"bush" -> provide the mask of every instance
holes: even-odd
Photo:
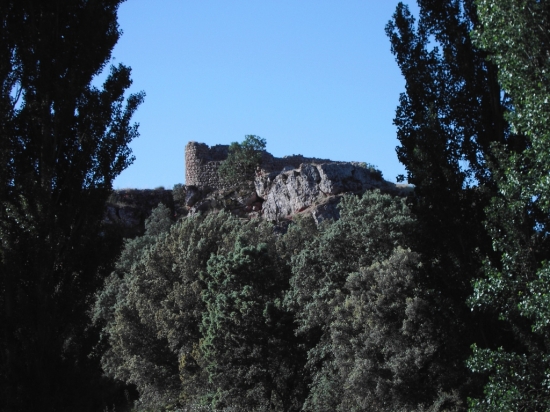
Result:
[[[228,186],[247,185],[254,179],[256,168],[260,166],[262,161],[262,155],[265,150],[266,140],[258,136],[252,135],[247,135],[242,143],[233,142],[230,146],[228,158],[223,162],[218,170],[218,174],[221,180]]]

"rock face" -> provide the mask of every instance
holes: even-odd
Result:
[[[112,193],[105,207],[103,222],[105,226],[118,227],[121,233],[125,237],[132,237],[143,234],[145,219],[150,216],[152,210],[161,202],[173,212],[175,217],[186,213],[186,211],[179,207],[174,200],[172,190],[166,190],[162,188],[156,189],[129,189],[117,190]]]
[[[382,179],[380,172],[366,167],[359,163],[324,163],[320,164],[302,163],[298,169],[285,168],[281,173],[270,173],[256,178],[255,184],[257,195],[264,200],[262,207],[262,217],[273,222],[287,219],[296,213],[311,212],[317,222],[330,218],[335,219],[339,218],[337,206],[343,193],[362,193],[367,190],[377,189],[397,194],[401,191],[393,184]]]
[[[327,219],[337,220],[339,216],[338,204],[345,193],[360,194],[368,190],[376,189],[395,195],[406,195],[413,188],[408,185],[397,185],[384,180],[380,171],[359,162],[336,162],[325,159],[309,158],[299,155],[277,158],[266,152],[263,154],[262,167],[258,171],[254,182],[244,182],[238,187],[226,188],[218,181],[217,168],[227,158],[228,146],[220,145],[210,147],[201,143],[189,142],[186,147],[186,173],[187,185],[176,185],[173,190],[156,189],[152,190],[142,190],[130,189],[115,191],[107,203],[103,223],[107,226],[118,227],[127,238],[143,233],[145,220],[161,201],[172,210],[174,218],[201,213],[209,213],[224,210],[242,218],[260,218],[279,223],[282,228],[297,214],[311,214],[318,224]]]
[[[254,187],[224,188],[213,189],[206,187],[186,186],[185,204],[190,215],[198,213],[207,213],[224,210],[242,218],[260,218],[279,223],[289,222],[295,214],[311,214],[318,224],[327,219],[338,220],[340,211],[337,206],[343,195],[348,193],[361,194],[368,190],[378,189],[384,192],[396,195],[405,195],[410,188],[408,186],[400,187],[383,179],[380,171],[367,167],[366,163],[350,162],[329,162],[323,163],[302,163],[296,168],[287,165],[279,172],[263,172],[256,175]]]
[[[224,160],[228,157],[229,149],[229,145],[215,145],[210,147],[203,143],[199,143],[191,141],[185,146],[185,166],[186,184],[190,186],[194,186],[201,190],[220,190],[227,189],[220,180],[217,171]],[[286,166],[297,168],[303,163],[340,163],[326,159],[310,158],[299,155],[293,155],[280,158],[275,157],[268,152],[264,151],[262,155],[261,169],[266,173],[279,172]]]

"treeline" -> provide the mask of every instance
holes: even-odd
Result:
[[[131,117],[143,99],[143,94],[126,95],[131,82],[130,68],[121,64],[108,68],[112,50],[120,35],[117,22],[117,10],[121,0],[77,0],[71,1],[8,0],[0,2],[0,401],[0,411],[98,411],[109,405],[126,403],[125,388],[104,377],[99,364],[100,355],[95,352],[100,330],[91,325],[89,312],[96,293],[109,273],[122,245],[117,235],[101,227],[105,203],[112,190],[112,182],[133,160],[128,143],[138,135],[136,126],[131,123]],[[92,81],[106,68],[104,85],[93,87]]]
[[[550,176],[550,59],[550,2],[546,0],[418,0],[420,14],[417,21],[401,3],[386,28],[394,55],[407,84],[394,118],[400,144],[396,151],[415,190],[406,200],[375,192],[343,198],[339,221],[316,226],[310,218],[296,219],[284,233],[268,222],[241,220],[223,212],[171,221],[166,208],[159,205],[147,222],[145,235],[125,242],[101,226],[102,211],[115,176],[132,162],[128,144],[138,131],[129,121],[144,95],[123,96],[131,82],[129,67],[113,67],[101,90],[90,86],[93,77],[102,71],[119,36],[115,15],[120,1],[85,0],[68,3],[33,1],[1,3],[0,59],[2,144],[0,148],[0,411],[87,411],[130,408],[145,411],[195,409],[342,411],[457,411],[550,410],[550,346]]]
[[[347,197],[341,205],[341,220],[317,228],[306,218],[293,223],[286,234],[276,234],[268,222],[242,222],[223,213],[184,220],[169,228],[161,208],[156,211],[145,237],[130,241],[94,307],[95,322],[102,323],[109,349],[103,357],[103,368],[113,377],[136,385],[141,396],[138,408],[145,410],[193,405],[250,410],[375,411],[542,410],[550,409],[548,340],[549,306],[548,266],[550,138],[548,132],[549,2],[521,0],[449,1],[421,0],[418,22],[401,3],[386,30],[406,83],[395,118],[400,143],[397,152],[416,191],[404,201],[375,192]]]
[[[441,349],[428,305],[429,298],[419,286],[420,257],[408,248],[414,234],[415,223],[403,199],[368,191],[363,197],[348,196],[342,203],[341,219],[319,230],[310,216],[300,219],[283,235],[276,235],[272,224],[256,220],[244,221],[223,212],[202,217],[185,218],[171,226],[169,209],[159,205],[148,221],[145,235],[127,242],[115,272],[110,275],[94,306],[94,320],[102,324],[109,349],[102,358],[103,369],[113,377],[135,385],[140,392],[140,410],[159,410],[169,406],[210,405],[217,409],[231,406],[246,410],[349,410],[360,405],[403,407],[408,410],[418,403],[442,396],[452,388],[440,376],[445,365],[441,358]],[[428,379],[431,385],[413,395],[403,389],[412,386],[421,387]],[[382,369],[402,377],[394,382],[379,374]]]

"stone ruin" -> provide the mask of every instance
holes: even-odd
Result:
[[[317,223],[327,219],[339,219],[338,203],[346,193],[360,194],[367,190],[378,189],[384,192],[402,196],[413,189],[408,185],[398,185],[385,181],[379,171],[366,167],[366,163],[350,162],[335,162],[328,159],[309,158],[299,155],[277,158],[268,153],[264,153],[262,169],[255,178],[254,187],[240,192],[222,187],[217,172],[220,165],[227,157],[229,145],[217,145],[210,147],[203,143],[189,142],[185,149],[186,171],[186,185],[178,185],[172,190],[166,190],[161,187],[154,189],[125,189],[114,191],[106,205],[103,223],[107,226],[118,226],[126,238],[143,234],[145,220],[150,214],[153,208],[162,203],[170,209],[175,219],[196,213],[205,213],[223,209],[243,218],[260,218],[275,222],[284,227],[295,215],[311,214]]]
[[[259,217],[276,222],[287,221],[297,214],[310,213],[318,223],[326,219],[339,219],[339,214],[337,205],[345,193],[359,194],[369,190],[378,189],[384,192],[399,195],[405,194],[411,188],[404,188],[384,180],[380,172],[360,162],[339,162],[326,159],[310,158],[299,155],[286,156],[279,159],[264,151],[261,168],[255,179],[255,192],[237,194],[224,188],[218,176],[218,169],[228,155],[228,145],[217,145],[210,147],[203,143],[189,142],[185,147],[186,203],[192,213],[214,210],[225,209],[242,217]]]
[[[199,143],[192,141],[185,146],[185,170],[186,186],[194,186],[202,190],[207,189],[219,190],[223,188],[218,175],[218,169],[222,162],[227,158],[228,154],[229,145],[215,145],[211,147],[203,143]],[[299,168],[302,163],[344,163],[346,162],[337,162],[327,159],[310,158],[299,155],[286,156],[282,158],[276,158],[269,153],[264,151],[262,161],[262,169],[263,173],[268,173],[279,172],[285,168]]]

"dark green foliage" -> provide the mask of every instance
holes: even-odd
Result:
[[[469,280],[481,267],[478,249],[484,252],[491,249],[490,239],[483,228],[484,210],[494,190],[494,182],[488,163],[492,159],[491,144],[508,140],[508,128],[503,116],[509,102],[502,100],[495,67],[485,60],[485,53],[473,46],[469,32],[478,25],[474,0],[453,1],[420,0],[420,18],[417,23],[403,4],[399,5],[393,19],[386,28],[392,44],[392,49],[406,81],[406,91],[401,96],[395,119],[400,145],[397,149],[399,159],[406,167],[408,181],[415,185],[415,196],[410,199],[411,208],[421,223],[418,241],[422,253],[426,258],[439,260],[445,273],[442,288],[449,288],[459,294],[458,300],[464,301],[469,289]]]
[[[548,180],[550,165],[550,132],[548,99],[550,86],[548,55],[550,51],[548,35],[550,28],[550,5],[547,1],[523,0],[486,0],[478,2],[480,19],[483,25],[474,35],[475,40],[490,53],[490,58],[499,67],[499,79],[503,88],[512,97],[513,109],[507,116],[515,132],[524,136],[521,150],[515,150],[505,143],[494,147],[500,163],[494,167],[499,192],[488,209],[487,228],[493,239],[493,246],[499,255],[498,259],[487,260],[484,277],[476,280],[474,293],[470,300],[472,307],[485,311],[498,313],[506,329],[512,331],[510,339],[498,348],[478,345],[468,364],[473,371],[489,374],[490,379],[485,388],[485,396],[471,401],[472,410],[481,411],[514,410],[550,410],[550,391],[548,387],[550,364],[549,294],[550,268],[548,264],[550,253],[548,233],[550,229],[550,186]]]
[[[473,346],[473,355],[467,363],[472,372],[490,374],[489,382],[484,387],[485,397],[470,399],[470,411],[481,411],[494,412],[506,410],[523,411],[547,411],[550,407],[550,401],[548,397],[548,391],[545,386],[548,379],[549,361],[548,356],[540,353],[523,354],[505,351],[502,347],[496,350],[480,348]]]
[[[440,339],[437,323],[437,310],[434,306],[433,292],[423,290],[421,279],[422,267],[419,256],[415,253],[397,246],[388,258],[349,275],[343,288],[334,299],[334,320],[330,327],[334,362],[342,379],[344,391],[338,409],[342,411],[360,411],[365,410],[394,411],[430,410],[435,411],[460,409],[461,403],[449,384],[445,362],[441,360],[442,348],[446,343]]]
[[[104,331],[110,347],[102,360],[104,369],[109,375],[136,385],[140,393],[140,405],[142,409],[162,407],[177,404],[180,395],[185,400],[196,395],[205,381],[201,377],[197,349],[200,337],[199,328],[204,308],[199,296],[203,288],[200,276],[211,254],[215,252],[239,222],[224,214],[210,215],[205,218],[190,218],[179,221],[171,230],[167,230],[170,223],[168,209],[161,207],[155,211],[147,222],[147,230],[144,236],[127,242],[123,253],[117,264],[117,270],[108,279],[96,302],[95,319],[105,321]],[[185,389],[182,394],[182,381]]]
[[[282,305],[282,298],[290,276],[290,269],[264,244],[248,247],[244,238],[239,237],[234,248],[225,254],[212,256],[208,263],[208,270],[205,279],[206,289],[202,296],[208,313],[203,318],[203,350],[210,379],[217,391],[211,395],[214,408],[234,406],[247,410],[265,410],[300,411],[306,391],[305,383],[302,379],[302,370],[306,354],[294,334],[294,318]]]
[[[278,237],[277,242],[276,240],[277,253],[280,259],[290,265],[292,257],[300,253],[307,243],[313,240],[317,236],[319,235],[319,230],[313,217],[310,213],[306,215],[295,215],[292,222],[283,236]]]
[[[477,184],[491,184],[491,177],[488,164],[491,142],[505,140],[507,128],[503,118],[506,102],[501,102],[496,70],[485,58],[486,53],[473,46],[469,32],[478,25],[474,0],[419,0],[420,16],[417,23],[406,6],[400,3],[393,18],[386,28],[398,64],[406,81],[406,92],[401,95],[395,121],[401,146],[397,148],[398,158],[406,167],[409,182],[415,185],[418,193],[431,199],[437,193],[442,203],[449,197],[459,198],[463,188]]]
[[[169,350],[165,339],[159,338],[155,325],[143,321],[140,310],[140,297],[134,294],[140,280],[137,275],[143,270],[144,260],[150,257],[148,253],[160,238],[169,231],[171,224],[169,209],[160,204],[146,221],[146,231],[144,236],[126,241],[124,249],[116,265],[116,269],[106,280],[103,288],[97,297],[94,309],[94,322],[103,324],[103,334],[109,348],[102,356],[102,366],[106,374],[130,384],[135,384],[140,394],[140,403],[146,407],[166,403],[166,398],[177,398],[179,390],[178,377],[177,356]]]
[[[185,197],[186,193],[185,188],[182,184],[175,184],[172,190],[174,202],[179,205],[183,206],[185,202]]]
[[[170,209],[160,202],[156,208],[152,210],[150,217],[145,221],[145,238],[154,238],[169,231],[170,228],[173,222],[171,220],[171,213]],[[129,241],[130,244],[133,241]]]
[[[401,146],[397,148],[398,158],[405,165],[409,182],[415,185],[414,195],[410,197],[409,204],[419,223],[414,248],[422,257],[426,274],[426,289],[437,291],[437,321],[442,340],[447,342],[442,358],[447,360],[448,378],[454,382],[462,400],[478,391],[483,381],[469,381],[471,375],[465,366],[473,343],[496,346],[507,340],[506,332],[501,329],[494,313],[474,313],[464,304],[472,291],[472,280],[481,274],[484,258],[495,259],[491,238],[485,229],[486,209],[497,192],[494,167],[499,161],[493,150],[494,144],[507,144],[510,150],[521,150],[522,141],[510,131],[504,115],[512,107],[509,98],[500,90],[496,67],[486,59],[486,52],[472,44],[470,32],[479,27],[475,0],[419,0],[420,15],[417,23],[404,5],[400,4],[387,29],[397,61],[406,80],[406,92],[402,94],[395,121]]]
[[[229,186],[241,185],[245,185],[254,180],[256,170],[261,164],[262,158],[262,154],[265,150],[266,144],[266,140],[258,136],[252,135],[246,135],[245,140],[241,143],[234,142],[230,144],[228,158],[223,162],[218,170],[218,173],[223,182]]]
[[[137,134],[137,126],[130,123],[132,115],[143,99],[143,94],[123,96],[131,83],[130,68],[120,65],[112,68],[100,90],[91,86],[92,79],[103,70],[111,57],[111,51],[120,36],[117,23],[119,0],[58,2],[32,1],[5,1],[0,4],[1,27],[0,42],[0,240],[0,406],[0,410],[84,411],[101,409],[111,402],[106,380],[101,377],[97,357],[88,357],[97,338],[97,330],[89,325],[88,311],[93,295],[110,269],[119,245],[100,225],[106,200],[116,176],[133,161],[128,144]]]
[[[403,238],[403,230],[410,230],[413,221],[403,200],[375,192],[366,192],[361,198],[353,196],[344,197],[341,203],[341,218],[309,243],[299,254],[292,259],[293,275],[291,282],[292,288],[288,298],[289,305],[300,309],[300,329],[323,325],[330,320],[330,307],[326,304],[342,286],[348,275],[362,267],[369,267],[373,262],[385,259]]]
[[[506,141],[508,133],[503,115],[508,103],[502,100],[494,66],[486,61],[484,52],[473,46],[469,33],[477,24],[476,10],[473,0],[457,1],[420,0],[420,20],[416,23],[404,4],[399,5],[393,19],[385,28],[392,44],[392,49],[406,81],[406,92],[402,94],[395,121],[401,145],[397,149],[399,159],[406,167],[408,181],[415,185],[415,196],[410,198],[410,206],[421,224],[417,239],[419,250],[427,260],[439,260],[443,275],[433,277],[443,280],[437,288],[455,294],[457,305],[462,305],[470,290],[469,280],[481,269],[480,249],[483,253],[491,249],[490,239],[483,228],[484,210],[494,190],[494,182],[487,162],[491,159],[491,143]]]
[[[97,299],[94,314],[97,323],[102,323],[105,339],[109,347],[102,360],[105,372],[109,375],[136,386],[140,393],[139,410],[156,409],[207,402],[222,403],[214,394],[225,392],[230,381],[232,394],[223,397],[224,402],[236,402],[247,398],[247,384],[233,376],[234,370],[228,367],[221,370],[215,366],[237,364],[238,347],[229,352],[219,350],[218,345],[224,333],[233,333],[243,345],[249,340],[253,342],[256,330],[264,330],[264,338],[260,339],[261,352],[271,354],[265,359],[246,359],[246,370],[262,369],[266,361],[271,367],[265,372],[271,381],[269,389],[273,394],[273,400],[284,406],[286,410],[297,410],[306,389],[300,374],[304,356],[293,333],[293,317],[276,303],[288,283],[289,269],[276,256],[275,239],[271,225],[254,221],[244,222],[223,212],[206,216],[182,219],[170,228],[169,210],[161,206],[148,218],[145,236],[127,242],[115,272],[110,276]],[[215,275],[214,262],[229,259],[240,250],[241,241],[252,245],[266,243],[260,259],[267,259],[265,265],[243,267],[243,278],[235,281],[240,285],[255,288],[254,297],[270,308],[268,318],[253,316],[254,312],[245,314],[242,325],[229,325],[221,331],[215,325],[208,326],[208,319],[219,317],[223,320],[225,308],[206,304],[218,287],[223,294],[223,286],[215,286],[215,279],[230,274],[225,272]],[[254,398],[259,402],[266,401],[265,393]],[[259,386],[251,390],[258,395],[261,391]],[[234,284],[223,285],[228,288]]]
[[[433,292],[424,289],[425,280],[417,254],[402,248],[412,240],[415,223],[403,200],[375,192],[367,192],[361,197],[346,197],[341,201],[341,219],[327,227],[316,237],[307,242],[301,251],[292,258],[292,270],[291,287],[286,297],[286,305],[297,312],[298,332],[310,345],[307,366],[313,380],[309,396],[304,406],[305,410],[317,411],[380,410],[422,410],[423,406],[436,408],[438,402],[450,409],[459,402],[451,393],[454,381],[446,376],[454,375],[446,370],[445,357],[441,358],[444,343],[436,322]]]
[[[200,405],[216,408],[232,407],[242,410],[341,410],[379,410],[383,411],[460,410],[463,395],[455,391],[462,375],[449,368],[449,333],[442,323],[449,317],[438,292],[427,287],[430,274],[417,254],[406,248],[414,239],[417,226],[403,199],[368,191],[362,197],[348,196],[342,200],[340,220],[317,229],[311,217],[297,218],[284,235],[275,235],[272,225],[259,221],[243,221],[224,213],[183,219],[167,230],[170,223],[168,210],[157,209],[148,222],[146,236],[128,242],[115,272],[110,277],[96,304],[96,320],[104,323],[105,337],[110,347],[103,357],[103,366],[109,375],[136,385],[140,393],[139,410]]]

